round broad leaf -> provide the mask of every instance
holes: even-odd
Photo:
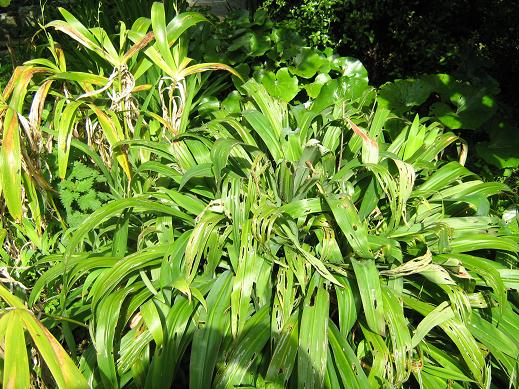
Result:
[[[333,60],[333,64],[335,69],[339,70],[342,74],[342,76],[347,76],[345,77],[364,79],[368,82],[368,73],[366,69],[361,62],[357,59],[350,57],[338,57]]]
[[[496,103],[494,98],[488,93],[486,89],[479,89],[479,88],[467,85],[457,93],[453,94],[450,100],[457,107],[456,111],[459,118],[463,125],[463,128],[478,129],[493,116],[496,110]]]
[[[463,82],[448,74],[439,73],[441,74],[437,74],[425,75],[420,78],[429,83],[430,83],[436,93],[440,96],[443,101],[447,101],[451,99],[455,93],[461,93],[467,95],[482,93],[491,96],[497,95],[500,91],[499,84],[491,77],[478,81],[478,85],[472,85]]]
[[[338,80],[334,79],[336,80],[331,80],[326,83],[322,86],[319,94],[312,104],[312,109],[315,109],[316,111],[320,111],[326,108],[331,105],[336,101],[337,97]]]
[[[268,18],[268,14],[266,10],[260,9],[255,12],[255,13],[253,17],[254,21],[254,24],[261,26],[265,25],[267,26],[272,24],[272,23]]]
[[[383,84],[380,90],[378,98],[379,106],[381,106],[389,109],[399,116],[416,106],[418,106],[424,103],[433,91],[433,87],[428,81],[421,79],[408,79],[406,80],[396,80],[395,82]]]
[[[239,113],[241,110],[241,104],[240,106],[241,97],[240,93],[237,91],[232,91],[222,102],[222,108],[226,110],[229,113]]]
[[[458,129],[463,127],[463,124],[458,116],[454,110],[448,105],[442,102],[438,102],[431,105],[430,111],[431,115],[435,116],[442,124],[449,128],[454,129]]]
[[[419,78],[430,84],[432,89],[440,96],[442,100],[447,101],[450,95],[457,85],[457,81],[452,75],[440,73],[441,74],[437,74],[425,75]]]
[[[323,51],[323,54],[327,56],[327,57],[331,57],[334,56],[335,51],[334,50],[334,49],[330,47],[326,47]]]
[[[516,151],[519,149],[519,145],[517,144],[506,147],[507,146],[492,146],[485,143],[481,143],[476,146],[476,149],[479,155],[487,162],[497,167],[502,168],[515,168],[519,167],[519,157]]]
[[[490,142],[482,142],[476,145],[476,150],[479,156],[484,159],[487,163],[491,164],[499,168],[517,168],[519,165],[519,128],[512,127],[502,123],[500,123],[493,128],[485,129],[486,132],[490,134],[491,138]]]
[[[322,60],[320,68],[318,69],[318,73],[323,73],[327,74],[332,70],[333,66],[333,60],[330,58],[326,57],[322,57]]]
[[[258,73],[257,78],[264,86],[271,96],[278,98],[287,102],[291,101],[297,94],[299,90],[297,77],[291,77],[287,68],[281,68],[275,73],[268,71],[263,71]]]
[[[304,88],[306,89],[307,93],[310,98],[316,98],[319,94],[323,85],[327,82],[331,80],[331,78],[328,74],[324,73],[319,73],[316,77],[313,83],[307,84]]]
[[[338,89],[337,93],[340,99],[345,100],[349,100],[353,101],[358,99],[364,97],[366,92],[370,91],[372,88],[368,84],[367,79],[352,78],[346,77],[342,77],[338,79]]]
[[[269,36],[262,33],[257,33],[252,35],[250,39],[250,49],[247,54],[254,56],[259,56],[263,55],[272,48],[272,44]]]
[[[318,51],[314,49],[307,48],[303,48],[299,54],[294,58],[294,66],[290,67],[290,72],[293,74],[303,78],[310,78],[314,76],[322,66],[329,62],[326,58],[322,57]]]
[[[6,7],[10,5],[11,0],[0,0],[0,7]]]
[[[294,58],[298,53],[300,49],[304,44],[300,36],[295,32],[289,29],[281,28],[274,28],[270,36],[272,41],[275,45],[277,53],[279,53],[281,58],[285,60]],[[274,57],[275,53],[273,52],[269,52],[269,56],[272,53],[273,59],[277,59],[277,57]]]
[[[242,35],[234,40],[227,50],[232,52],[233,51],[237,51],[239,50],[250,56],[260,56],[264,54],[271,48],[271,40],[269,36],[264,34],[258,33],[249,32]]]
[[[476,90],[476,88],[469,86],[464,87],[452,92],[450,96],[450,100],[451,106],[444,103],[436,103],[431,106],[431,114],[437,117],[440,122],[451,129],[478,129],[495,114],[496,106],[494,98],[486,94],[484,90]]]
[[[338,79],[328,81],[322,86],[319,94],[312,104],[312,109],[318,110],[322,110],[329,106],[345,100],[354,101],[362,98],[365,104],[369,104],[375,97],[373,88],[369,86],[367,81],[362,79],[351,79],[347,77],[342,77]]]

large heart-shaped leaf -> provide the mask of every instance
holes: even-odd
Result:
[[[306,85],[305,88],[309,97],[312,98],[316,98],[319,94],[324,84],[325,84],[332,79],[331,78],[328,74],[324,73],[319,73],[316,77],[313,83],[309,84]]]
[[[340,71],[342,75],[347,77],[363,79],[368,81],[368,73],[362,62],[355,58],[351,57],[338,57],[333,60],[333,64],[336,70]]]
[[[299,54],[295,57],[294,62],[294,66],[291,66],[290,69],[291,73],[303,78],[311,78],[318,72],[321,67],[329,62],[327,58],[323,57],[317,50],[308,48],[303,48]]]
[[[269,93],[269,94],[286,102],[291,101],[296,96],[299,91],[298,82],[297,78],[290,75],[288,68],[281,68],[274,74],[273,72],[267,71],[260,72],[257,76],[258,79],[263,85]]]
[[[501,168],[514,168],[519,166],[519,128],[508,126],[503,124],[497,126],[491,130],[487,130],[491,136],[490,142],[482,142],[476,145],[476,149],[479,156],[483,158],[488,163]]]
[[[437,117],[440,122],[451,129],[477,129],[492,117],[496,109],[496,103],[492,95],[485,88],[481,89],[469,85],[457,83],[454,87],[447,92],[449,104],[442,102],[436,103],[432,105],[430,110],[433,115]]]
[[[382,85],[379,92],[378,101],[380,106],[388,108],[396,114],[401,115],[413,108],[424,103],[433,91],[433,87],[427,80],[419,79],[409,79],[405,80],[396,80],[395,82]]]

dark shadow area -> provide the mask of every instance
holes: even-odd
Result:
[[[268,0],[263,2],[274,19],[291,26],[315,43],[324,46],[329,45],[337,47],[339,54],[358,57],[367,68],[372,82],[377,85],[396,78],[404,78],[426,73],[447,72],[463,79],[483,78],[487,74],[496,79],[501,87],[503,100],[513,106],[517,120],[519,93],[519,79],[516,75],[516,70],[519,66],[519,28],[516,22],[519,18],[519,3],[502,0],[493,2],[460,0],[453,1],[443,0],[433,2],[424,0],[405,1],[401,0],[369,0],[365,1],[329,0],[318,2],[312,7],[304,7],[304,0],[289,1]]]

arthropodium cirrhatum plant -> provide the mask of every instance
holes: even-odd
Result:
[[[27,388],[31,386],[31,372],[26,347],[25,332],[29,333],[38,352],[38,356],[34,359],[40,358],[44,361],[58,387],[63,388],[88,388],[89,386],[85,378],[78,369],[75,363],[46,327],[35,317],[32,311],[28,310],[23,301],[8,291],[4,286],[0,284],[0,298],[8,305],[0,310],[0,355],[4,362],[2,367],[3,373],[2,385],[6,388]]]
[[[99,162],[111,187],[120,186],[120,198],[100,208],[62,239],[62,251],[46,257],[38,264],[47,270],[31,291],[29,306],[38,313],[37,299],[49,306],[56,297],[41,292],[60,290],[60,317],[44,319],[72,354],[79,354],[80,370],[94,387],[164,387],[185,383],[195,388],[241,386],[373,387],[419,383],[426,387],[496,384],[517,382],[517,310],[506,289],[517,289],[517,241],[489,211],[487,197],[507,188],[497,183],[483,183],[457,161],[443,162],[439,156],[459,138],[435,124],[426,125],[417,118],[393,140],[384,128],[391,117],[385,109],[366,107],[376,96],[364,83],[355,94],[347,83],[327,82],[316,99],[295,107],[273,98],[254,80],[243,85],[244,101],[240,112],[191,129],[187,108],[197,88],[198,77],[182,83],[185,75],[214,66],[190,66],[181,43],[168,50],[173,38],[199,17],[185,14],[166,25],[157,4],[151,20],[141,19],[120,38],[132,47],[108,43],[106,34],[98,29],[88,30],[67,13],[65,22],[51,23],[105,59],[115,70],[113,77],[68,71],[63,53],[51,43],[54,62],[36,60],[19,69],[4,94],[4,146],[38,138],[30,134],[14,137],[22,120],[25,94],[32,75],[50,76],[41,83],[31,106],[37,124],[51,86],[59,101],[43,129],[57,138],[61,173],[67,172],[68,148],[74,143],[97,162],[101,157],[71,136],[75,131],[89,141],[81,127],[102,129],[116,155],[123,158],[123,169],[133,171],[131,184]],[[141,118],[152,118],[144,122],[126,114],[129,90],[139,99]],[[20,356],[27,350],[13,349],[12,343],[23,344],[23,334],[10,323],[10,349]],[[159,93],[140,83],[143,73],[162,82]],[[4,308],[0,322],[5,324],[21,315]],[[17,365],[12,352],[5,355],[8,375]],[[150,100],[159,101],[160,113],[148,109]],[[7,146],[1,150],[10,162],[14,155]],[[88,323],[89,335],[83,333],[78,323]],[[152,45],[150,30],[160,38]],[[25,320],[32,314],[23,306]]]
[[[63,254],[46,258],[53,265],[34,286],[29,302],[34,303],[46,285],[62,281],[62,310],[75,320],[88,322],[93,341],[80,360],[85,375],[97,385],[121,387],[131,384],[165,388],[184,380],[193,388],[241,386],[258,387],[378,387],[382,385],[479,386],[517,382],[517,307],[509,301],[507,290],[516,289],[518,240],[507,235],[502,222],[488,211],[488,197],[508,188],[500,183],[483,183],[458,161],[443,162],[440,155],[459,138],[435,124],[423,124],[417,116],[394,140],[383,130],[391,116],[383,107],[367,114],[344,95],[328,90],[308,105],[292,106],[270,97],[261,85],[250,79],[243,87],[247,101],[241,114],[210,122],[198,129],[189,129],[168,144],[131,143],[133,149],[145,148],[153,155],[135,171],[134,196],[108,203],[93,214],[71,234]],[[189,156],[178,153],[179,145],[189,151]]]
[[[164,5],[157,2],[152,5],[151,18],[139,18],[129,30],[122,22],[117,43],[101,28],[87,28],[68,11],[60,9],[64,20],[50,22],[45,29],[53,28],[66,34],[98,58],[100,69],[107,64],[114,69],[109,77],[90,71],[74,71],[67,68],[66,55],[56,44],[49,32],[47,34],[53,61],[46,59],[34,59],[16,69],[0,100],[0,133],[2,137],[0,183],[0,192],[11,216],[18,221],[27,215],[34,220],[41,220],[42,199],[36,196],[29,203],[30,214],[26,208],[28,193],[36,193],[39,188],[49,192],[50,187],[41,171],[46,167],[38,165],[49,139],[56,138],[58,176],[64,180],[67,170],[72,137],[80,137],[99,153],[105,164],[111,165],[113,155],[129,179],[132,173],[128,155],[121,143],[132,139],[161,140],[183,132],[187,124],[193,99],[200,82],[198,74],[211,70],[226,70],[240,77],[231,67],[218,63],[191,64],[182,35],[191,27],[206,20],[201,14],[190,12],[179,14],[166,25]],[[145,119],[139,114],[146,109],[152,97],[162,102],[163,112],[159,114],[147,112],[149,119]],[[161,86],[158,91],[147,83],[147,72]],[[41,122],[44,108],[52,110],[52,120]],[[158,136],[150,134],[149,128],[161,127],[165,128]],[[32,93],[32,84],[38,85],[29,105],[26,101],[28,94]],[[57,97],[52,107],[49,108],[48,95]],[[145,153],[130,158],[145,158]],[[143,99],[142,92],[148,90],[148,94]]]

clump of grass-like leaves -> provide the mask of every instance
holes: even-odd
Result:
[[[42,272],[27,295],[27,304],[35,313],[48,306],[42,320],[69,351],[78,368],[55,347],[54,352],[73,374],[81,374],[91,387],[166,387],[349,388],[417,386],[427,387],[516,386],[518,361],[517,264],[518,240],[510,226],[491,212],[488,198],[508,188],[501,183],[484,183],[464,166],[465,150],[455,155],[460,139],[435,122],[397,118],[376,104],[376,91],[366,84],[345,77],[325,83],[317,97],[303,104],[290,104],[270,96],[264,86],[252,79],[241,84],[233,115],[222,107],[215,120],[192,126],[191,106],[205,92],[199,70],[231,69],[219,64],[190,65],[178,37],[201,17],[183,13],[167,24],[157,2],[149,19],[140,19],[129,31],[122,28],[119,55],[100,30],[88,30],[65,12],[65,21],[50,24],[105,57],[115,70],[110,78],[68,71],[56,49],[57,65],[45,63],[51,75],[41,83],[33,101],[37,104],[58,79],[64,83],[44,131],[54,137],[60,177],[66,177],[70,147],[80,150],[83,160],[98,166],[113,197],[71,229],[61,232],[60,244],[49,245],[33,269]],[[23,112],[25,94],[3,111],[2,179],[5,202],[11,216],[35,220],[36,199],[45,202],[43,196],[30,197],[38,180],[22,176],[29,209],[19,193],[6,184],[18,180],[6,136],[28,142],[17,126],[16,108]],[[29,332],[41,324],[23,304],[2,287],[0,295],[11,307],[1,311],[0,338],[5,339],[4,376],[20,387],[28,387],[28,360],[13,358],[26,354],[23,331],[6,320],[18,314]],[[52,354],[48,351],[43,357],[59,387],[69,387],[52,368]],[[385,130],[392,119],[406,123],[399,135]],[[46,329],[46,340],[51,346],[55,340]],[[122,51],[126,38],[135,44]],[[15,331],[18,348],[13,347],[13,335]],[[21,150],[19,158],[30,160]]]

